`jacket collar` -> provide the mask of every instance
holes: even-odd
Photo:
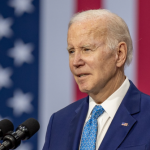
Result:
[[[137,120],[132,117],[133,114],[140,112],[140,92],[134,85],[130,80],[130,86],[113,120],[101,144],[99,150],[101,149],[110,150],[116,150],[123,141],[132,127],[135,125],[136,121]],[[82,133],[83,126],[85,121],[88,110],[89,104],[89,97],[87,97],[83,99],[83,101],[78,107],[75,111],[74,116],[73,114],[72,120],[70,124],[69,135],[69,139],[68,150],[78,150]],[[128,126],[123,126],[121,125],[123,122],[128,123]]]
[[[75,111],[75,112],[73,116],[72,120],[70,124],[69,135],[69,141],[68,150],[78,150],[79,148],[80,140],[82,133],[82,131],[85,120],[88,110],[89,104],[89,97],[87,97],[83,99],[83,101]]]
[[[134,85],[130,80],[130,85],[129,89],[122,102],[119,108],[118,109],[116,114],[105,136],[100,146],[99,150],[101,149],[110,150],[116,150],[126,137],[131,128],[136,124],[136,120],[132,115],[136,113],[140,112],[140,100],[141,100],[140,96],[140,92]],[[122,123],[127,123],[127,126],[122,125]]]
[[[141,93],[135,86],[132,82],[131,80],[130,82],[130,86],[128,91],[124,98],[123,102],[122,102],[123,104],[131,115],[139,112],[140,110]]]

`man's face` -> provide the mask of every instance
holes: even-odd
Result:
[[[90,96],[90,93],[94,94],[98,94],[101,89],[102,91],[104,87],[112,80],[115,75],[116,71],[116,51],[109,50],[106,46],[104,38],[105,32],[104,24],[103,22],[98,24],[97,21],[93,21],[89,20],[91,21],[87,21],[79,23],[75,23],[71,25],[68,31],[68,43],[69,59],[69,63],[71,71],[72,72],[81,92],[85,92],[89,94]]]

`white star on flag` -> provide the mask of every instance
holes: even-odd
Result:
[[[21,145],[16,149],[19,150],[32,150],[32,145],[29,143],[21,143]]]
[[[33,45],[30,43],[24,44],[21,40],[17,40],[14,45],[15,45],[14,48],[10,49],[8,52],[8,56],[12,57],[13,59],[14,57],[14,64],[17,66],[21,66],[24,62],[28,63],[32,63],[34,59],[32,54],[31,53],[33,50]]]
[[[15,11],[15,13],[17,16],[21,16],[24,12],[31,13],[34,11],[34,6],[30,3],[34,0],[10,0],[8,4],[9,6],[14,7]]]
[[[10,27],[12,25],[13,21],[11,18],[8,18],[4,19],[0,14],[0,39],[4,38],[2,37],[8,37],[6,38],[11,37],[12,33],[13,33]]]
[[[20,116],[24,113],[31,113],[33,110],[33,105],[32,107],[31,102],[33,98],[33,97],[31,93],[27,93],[25,94],[20,90],[16,90],[14,93],[14,97],[9,99],[8,99],[7,103],[9,108],[10,106],[13,110],[14,115],[16,116]]]
[[[1,67],[3,66],[0,66],[0,89],[3,87],[7,88],[11,86],[12,85],[12,81],[11,81],[10,77],[12,74],[12,70],[9,68],[5,68],[5,69]]]

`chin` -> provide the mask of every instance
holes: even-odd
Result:
[[[82,89],[79,90],[83,93],[87,93],[88,95],[88,90]]]
[[[79,86],[79,90],[84,93],[87,93],[88,94],[90,90],[87,86]]]

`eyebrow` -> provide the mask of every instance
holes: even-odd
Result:
[[[73,49],[73,47],[67,47],[67,51],[70,51],[68,50]]]
[[[86,48],[90,48],[94,46],[91,45],[85,45],[80,47],[81,49]],[[68,51],[75,48],[71,47],[67,47],[67,49]]]
[[[93,46],[90,45],[85,45],[83,46],[79,47],[81,48],[88,48]]]

